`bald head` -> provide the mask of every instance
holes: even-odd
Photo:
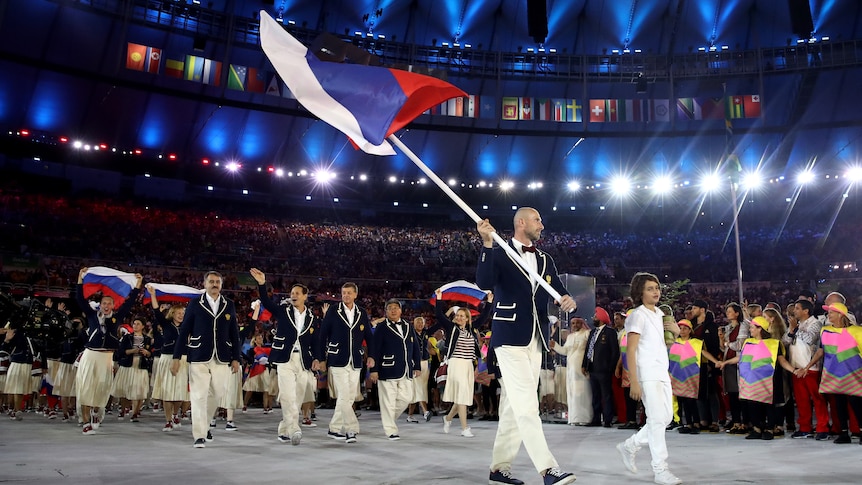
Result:
[[[541,217],[536,209],[528,207],[521,207],[516,212],[513,219],[514,233],[514,238],[524,244],[529,245],[540,238],[541,232],[544,228]]]

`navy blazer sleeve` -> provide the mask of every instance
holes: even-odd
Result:
[[[188,340],[191,329],[194,324],[196,311],[195,313],[191,307],[191,301],[186,311],[178,332],[177,341],[174,348],[173,359],[180,359],[183,354],[187,352]]]
[[[239,324],[235,308],[235,305],[232,300],[228,300],[228,307],[225,311],[231,316],[230,320],[232,323],[230,324],[229,337],[232,341],[231,352],[232,361],[240,362],[240,347],[241,343],[239,339]]]

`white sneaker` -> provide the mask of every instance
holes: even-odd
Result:
[[[659,472],[655,473],[654,483],[661,485],[674,485],[681,484],[682,480],[672,474],[669,470],[666,469]]]
[[[419,423],[418,419],[411,415],[406,418],[406,422],[409,423]]]
[[[443,430],[445,434],[449,434],[452,421],[447,419],[444,415],[443,419],[444,423],[443,426]]]
[[[636,452],[629,450],[625,442],[623,442],[616,445],[616,448],[621,456],[624,467],[632,473],[637,473],[637,468],[635,460]]]
[[[474,435],[472,432],[470,427],[467,428],[462,430],[461,435],[463,437],[471,438],[475,436]]]

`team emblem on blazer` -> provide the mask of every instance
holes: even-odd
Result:
[[[364,325],[360,325],[359,329],[361,330],[359,331],[364,331]]]
[[[312,334],[314,333],[314,329],[313,327],[309,329],[309,333]]]
[[[545,276],[546,282],[550,284],[551,282],[551,276],[549,275],[547,275]]]
[[[225,315],[226,320],[230,320],[231,317],[230,314],[226,314],[228,315]]]
[[[117,321],[117,319],[113,317],[111,319],[112,323],[116,323]]]

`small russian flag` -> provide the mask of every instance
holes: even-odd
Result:
[[[100,293],[104,296],[109,296],[113,298],[116,306],[121,306],[137,282],[135,275],[131,273],[122,272],[111,268],[97,266],[93,267],[89,267],[83,278],[83,294],[84,298],[88,298],[96,293]]]
[[[202,289],[198,289],[183,285],[171,284],[152,283],[147,286],[154,286],[156,297],[159,303],[174,302],[185,303],[193,299],[197,298],[206,291]],[[150,303],[152,298],[149,288],[146,288],[143,303],[146,305]]]
[[[458,280],[441,286],[442,294],[441,300],[446,300],[464,302],[476,307],[484,300],[487,295],[486,292],[479,288],[475,283],[471,283],[464,280]],[[436,294],[431,297],[430,302],[436,305]]]

